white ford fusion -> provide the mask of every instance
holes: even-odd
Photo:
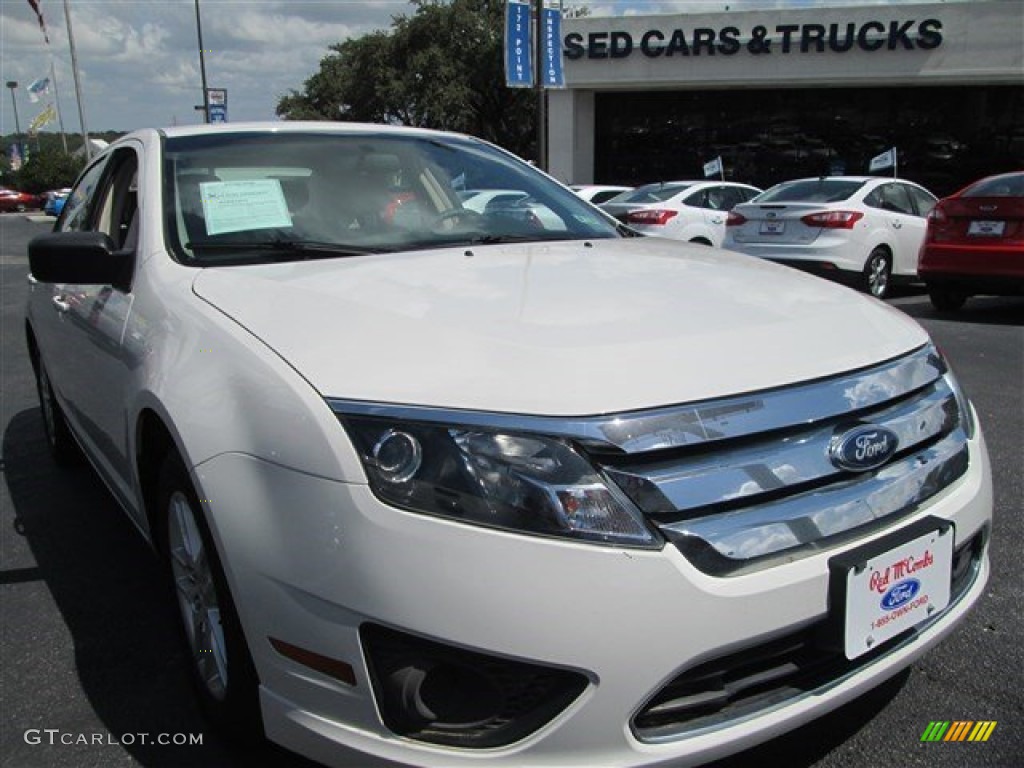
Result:
[[[492,145],[465,136],[381,126],[279,123],[139,131],[114,143],[81,174],[55,229],[30,243],[31,286],[25,328],[50,446],[60,462],[83,452],[163,560],[176,597],[199,696],[210,716],[240,733],[259,734],[327,764],[351,764],[354,753],[419,766],[681,766],[734,753],[818,717],[905,668],[952,631],[981,594],[987,578],[992,493],[983,435],[948,366],[919,326],[894,310],[842,287],[761,260],[682,243],[636,237],[530,166]],[[466,209],[459,193],[465,189],[519,190],[551,214],[545,218]]]

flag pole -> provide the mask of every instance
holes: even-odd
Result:
[[[64,8],[68,33],[73,75],[81,129],[83,138],[83,147],[87,163],[91,158],[91,146],[84,113],[75,45],[69,8],[68,0],[64,0]]]
[[[61,106],[60,105],[59,89],[55,73],[55,67],[53,58],[51,54],[50,66],[51,72],[51,80],[53,84],[55,104],[60,128],[60,132],[64,154],[67,155],[68,151],[67,141]]]

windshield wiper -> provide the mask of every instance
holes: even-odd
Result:
[[[296,261],[312,259],[366,255],[381,253],[383,249],[366,247],[357,245],[280,238],[270,240],[249,242],[212,240],[194,241],[186,243],[185,247],[191,250],[222,251],[242,252],[249,251],[268,251],[275,252],[273,260],[286,261]]]

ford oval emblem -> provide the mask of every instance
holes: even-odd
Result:
[[[896,453],[898,446],[898,437],[893,431],[883,427],[872,425],[861,425],[836,436],[831,443],[829,451],[831,461],[838,468],[854,472],[863,472],[882,466]]]
[[[910,578],[898,583],[888,590],[881,600],[881,607],[885,610],[893,610],[903,605],[913,599],[920,590],[921,585],[919,580]]]

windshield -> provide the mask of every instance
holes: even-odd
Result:
[[[417,136],[371,131],[335,133],[300,133],[278,132],[219,133],[166,139],[164,159],[164,213],[168,246],[182,262],[204,265],[245,263],[372,254],[452,245],[619,237],[615,225],[572,193],[519,159],[481,141],[458,136]]]
[[[1024,173],[1020,174],[1008,174],[981,180],[968,187],[962,194],[963,197],[1024,197]]]
[[[843,201],[847,199],[863,186],[865,182],[860,180],[822,178],[789,182],[778,184],[755,198],[750,202],[759,203],[802,202],[813,202],[822,203]]]

